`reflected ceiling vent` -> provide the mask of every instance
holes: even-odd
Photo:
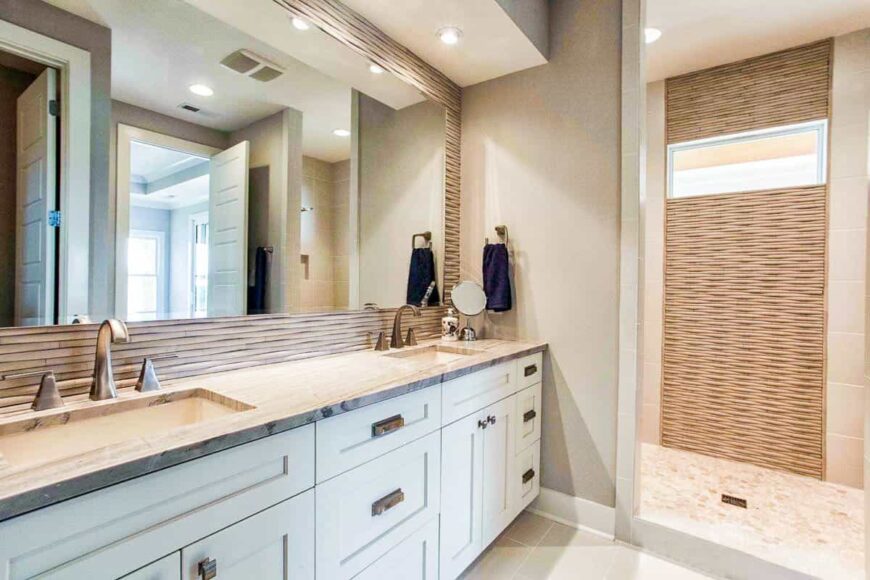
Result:
[[[227,56],[221,61],[221,65],[235,72],[245,75],[262,82],[267,82],[272,80],[283,74],[284,70],[279,66],[273,63],[261,56],[244,49],[241,49]]]
[[[188,103],[183,103],[179,105],[179,109],[180,108],[186,111],[194,113],[198,113],[201,109],[200,108],[195,106]]]

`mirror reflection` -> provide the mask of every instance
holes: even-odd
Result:
[[[82,76],[89,54],[79,61],[72,57],[57,66],[22,47],[0,54],[0,113],[17,129],[6,133],[0,202],[0,327],[96,321],[109,316],[135,321],[326,311],[441,303],[445,124],[443,108],[314,27],[300,31],[278,5],[262,3],[282,23],[256,35],[242,7],[229,0],[153,0],[147,3],[118,0],[52,1],[54,5],[111,28],[111,110],[90,109],[93,94],[110,79]],[[109,172],[92,171],[71,145],[108,147]],[[87,188],[74,188],[80,174],[94,178]],[[103,173],[109,173],[107,199],[101,198]],[[103,231],[111,232],[108,243],[99,243]]]

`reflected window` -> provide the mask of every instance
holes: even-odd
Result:
[[[753,191],[825,184],[827,128],[827,120],[806,123],[671,145],[668,149],[669,195],[672,199],[713,194]]]
[[[162,238],[159,232],[131,232],[128,242],[128,320],[152,320],[157,318],[161,304],[161,282],[160,278],[162,254]]]
[[[207,294],[208,286],[208,237],[209,233],[208,214],[201,214],[193,218],[192,223],[193,246],[192,259],[192,317],[206,317],[208,312]]]

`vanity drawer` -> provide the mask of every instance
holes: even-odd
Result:
[[[441,386],[437,385],[320,421],[316,425],[316,475],[318,484],[441,428]]]
[[[438,580],[438,521],[436,517],[419,530],[415,532],[354,578],[354,580]]]
[[[38,576],[54,578],[117,578],[217,531],[312,487],[314,483],[314,425],[308,425],[194,460],[91,493],[0,523],[0,579],[9,580]]]
[[[316,563],[317,577],[322,580],[343,580],[351,578],[369,566],[439,513],[440,497],[440,432],[436,432],[317,486],[316,491]]]
[[[446,382],[442,384],[442,424],[446,425],[466,416],[515,393],[518,388],[516,361],[510,361]]]
[[[538,440],[514,458],[513,473],[513,481],[510,487],[512,497],[510,503],[515,517],[521,512],[539,495],[540,489],[540,441]]]
[[[524,388],[535,384],[541,382],[543,366],[542,361],[544,356],[539,352],[522,358],[517,360],[517,367],[519,388]]]
[[[540,382],[517,393],[515,404],[515,418],[514,422],[516,430],[515,440],[517,454],[523,451],[531,444],[540,439],[541,433],[541,406],[542,386]]]

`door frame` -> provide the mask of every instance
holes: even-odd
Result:
[[[130,160],[131,142],[134,141],[202,157],[211,158],[222,150],[217,148],[156,132],[119,123],[117,127],[116,152],[116,209],[115,232],[115,317],[125,318],[127,313],[127,241],[130,231]]]
[[[90,208],[91,94],[91,58],[89,52],[0,19],[0,50],[8,52],[52,67],[60,71],[60,149],[59,154],[60,176],[59,180],[60,206],[63,216],[60,232],[60,249],[57,257],[58,265],[57,293],[58,299],[57,320],[62,324],[71,322],[74,316],[89,314]]]

